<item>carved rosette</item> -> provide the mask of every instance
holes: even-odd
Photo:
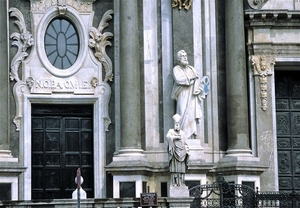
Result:
[[[275,63],[275,59],[273,57],[259,56],[252,56],[251,58],[254,74],[254,76],[259,76],[260,85],[260,89],[261,107],[263,111],[266,111],[267,109],[268,94],[267,92],[268,86],[267,77],[273,74],[273,67]]]
[[[193,1],[194,0],[172,0],[172,6],[173,8],[178,7],[180,11],[182,8],[183,8],[187,10],[189,10],[192,5]]]
[[[111,46],[112,45],[110,41],[107,40],[111,38],[112,38],[113,34],[110,32],[105,32],[103,33],[104,28],[106,28],[109,24],[106,22],[112,19],[113,10],[108,10],[103,16],[99,24],[98,28],[92,27],[91,28],[90,34],[89,47],[95,50],[95,57],[101,62],[105,69],[106,74],[105,77],[104,82],[113,81],[112,62],[108,55],[107,55],[105,50],[107,45]]]

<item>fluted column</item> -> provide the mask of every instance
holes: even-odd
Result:
[[[139,45],[138,18],[138,0],[129,0],[123,1],[120,1],[120,90],[121,90],[120,94],[121,134],[120,149],[119,153],[142,153],[141,144],[141,121],[140,117],[141,113],[140,102],[140,88]]]
[[[228,136],[228,149],[227,151],[228,155],[239,154],[250,154],[249,141],[248,111],[247,81],[246,76],[247,76],[246,65],[245,44],[243,4],[243,0],[226,0],[225,24],[226,30],[226,81],[227,89],[226,88],[227,95],[227,114]]]

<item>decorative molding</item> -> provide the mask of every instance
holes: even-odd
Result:
[[[267,107],[268,95],[267,90],[268,88],[267,77],[273,74],[273,67],[275,64],[275,60],[273,57],[259,56],[252,56],[251,58],[254,74],[255,76],[259,76],[260,84],[260,93],[261,103],[261,107],[263,111],[266,111],[268,106]]]
[[[110,32],[104,32],[103,34],[103,29],[110,25],[106,22],[112,19],[113,10],[108,10],[103,16],[99,24],[98,28],[92,27],[91,28],[90,34],[89,47],[95,50],[95,56],[103,65],[105,69],[106,74],[105,77],[104,82],[112,81],[113,79],[113,71],[112,62],[108,55],[107,55],[105,50],[107,45],[111,46],[112,45],[110,41],[107,40],[111,38],[112,38],[113,34]]]
[[[77,10],[81,12],[92,12],[93,10],[92,5],[93,7],[93,2],[96,0],[87,0],[83,1],[77,0],[31,0],[31,11],[36,12],[44,12],[53,6],[61,6],[65,7],[66,6],[70,6]]]
[[[183,7],[185,8],[183,9],[189,10],[192,5],[193,1],[194,0],[183,0],[185,1],[181,0],[172,0],[172,6],[173,8],[178,7],[180,11],[182,8]]]
[[[251,8],[256,9],[260,9],[269,1],[267,0],[248,0],[248,3]]]
[[[10,77],[11,81],[16,80],[18,83],[20,80],[18,74],[18,70],[20,65],[25,59],[28,55],[29,54],[25,51],[29,48],[34,44],[34,41],[31,34],[27,31],[26,26],[23,15],[17,8],[11,8],[9,9],[10,17],[16,17],[17,19],[14,23],[19,27],[20,33],[15,32],[11,34],[10,38],[14,40],[11,44],[18,47],[18,50],[11,62],[11,68]]]

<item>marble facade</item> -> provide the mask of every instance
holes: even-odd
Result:
[[[276,70],[296,69],[300,62],[299,37],[300,31],[298,27],[300,2],[293,0],[266,0],[258,5],[249,0],[245,4],[241,1],[193,0],[189,10],[172,7],[172,0],[113,0],[4,0],[0,2],[1,14],[0,29],[5,32],[0,34],[1,65],[0,76],[1,89],[0,150],[0,184],[11,184],[11,200],[32,200],[31,118],[32,120],[32,104],[88,104],[93,106],[94,188],[94,198],[119,198],[122,193],[122,182],[134,182],[136,198],[142,191],[157,192],[159,196],[164,195],[163,184],[170,185],[166,134],[173,125],[172,117],[176,112],[176,102],[170,98],[173,82],[172,70],[176,63],[176,52],[182,48],[187,52],[190,64],[195,67],[200,77],[207,75],[210,80],[210,92],[202,103],[203,118],[197,126],[197,138],[186,140],[190,153],[190,163],[184,180],[200,184],[213,183],[217,173],[222,173],[227,181],[232,181],[237,183],[252,182],[263,191],[274,191],[279,189],[276,127],[275,80]],[[80,46],[78,57],[72,66],[64,70],[54,67],[47,57],[43,38],[49,23],[58,16],[71,20],[77,29]]]

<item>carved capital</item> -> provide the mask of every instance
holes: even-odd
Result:
[[[260,9],[269,1],[267,0],[248,0],[248,3],[251,8],[256,9]]]
[[[113,34],[110,32],[104,32],[103,34],[103,29],[108,26],[107,20],[108,21],[112,19],[111,13],[112,14],[113,14],[113,10],[108,10],[103,16],[99,24],[98,28],[92,27],[91,28],[90,34],[89,47],[93,49],[94,49],[95,54],[94,54],[97,59],[101,62],[105,69],[106,74],[105,77],[104,82],[111,81],[113,80],[112,63],[111,59],[109,57],[106,53],[106,46],[110,46],[112,45],[110,41],[107,40],[111,38],[112,38]]]
[[[180,11],[182,8],[183,8],[187,10],[189,10],[192,5],[193,1],[194,0],[172,0],[172,6],[173,8],[178,7]]]
[[[261,107],[263,111],[267,110],[268,93],[267,92],[268,86],[267,77],[273,74],[274,69],[273,69],[275,64],[275,60],[273,57],[259,56],[252,56],[251,58],[254,74],[255,76],[259,76],[260,86],[260,93],[261,103]]]

